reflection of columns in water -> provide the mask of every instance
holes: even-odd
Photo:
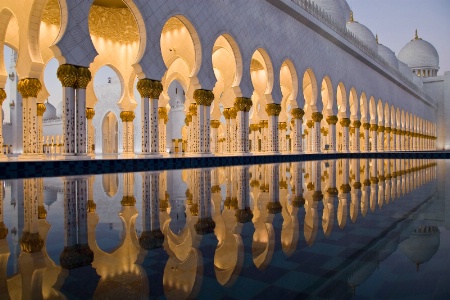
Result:
[[[291,173],[292,183],[291,183],[293,195],[292,205],[295,207],[300,207],[304,205],[305,201],[304,197],[303,196],[303,167],[304,163],[302,162],[293,162],[291,168],[292,172]]]
[[[236,218],[239,223],[246,223],[251,221],[253,217],[253,214],[250,207],[250,201],[249,180],[250,182],[249,166],[237,166],[236,169],[237,193],[237,203]]]
[[[211,185],[211,169],[196,169],[192,171],[196,183],[194,193],[194,202],[198,204],[198,218],[197,222],[194,226],[197,234],[203,235],[214,232],[215,224],[212,218]]]
[[[342,169],[341,180],[340,190],[338,198],[339,201],[337,213],[338,224],[341,229],[345,227],[347,221],[348,209],[348,202],[351,190],[349,183],[349,163],[348,159],[342,159],[341,161],[342,165]]]
[[[390,159],[384,159],[385,185],[385,200],[386,204],[389,204],[391,197],[391,177],[392,179],[390,164]]]
[[[353,123],[354,128],[353,143],[353,147],[352,151],[355,152],[360,152],[361,145],[360,144],[360,132],[361,122],[358,120],[354,120]]]
[[[47,212],[44,206],[44,179],[42,178],[38,178],[37,181],[37,187],[38,207],[38,219],[46,219],[47,213]]]
[[[6,238],[8,234],[8,229],[4,223],[3,201],[4,195],[4,186],[3,181],[0,181],[0,241],[6,239]],[[0,274],[4,274],[2,273],[0,273]],[[1,285],[1,281],[0,283]],[[0,295],[1,297],[1,293]]]
[[[279,164],[271,164],[267,166],[268,171],[269,193],[269,201],[267,204],[267,209],[270,214],[277,214],[281,212],[282,208],[279,197],[280,188],[279,187],[279,180],[280,176],[279,172],[280,172]]]
[[[358,159],[352,159],[351,162],[352,168],[355,178],[355,182],[353,183],[353,187],[351,191],[350,217],[353,224],[354,223],[355,223],[359,213],[359,207],[361,195],[361,188],[362,186],[360,180],[360,160]]]
[[[334,221],[334,204],[338,198],[338,190],[336,187],[336,160],[327,161],[328,165],[328,169],[327,174],[328,174],[327,187],[326,193],[324,196],[323,204],[322,225],[323,231],[326,237],[330,236],[333,227]]]
[[[65,246],[63,251],[60,256],[60,263],[63,268],[70,269],[90,265],[93,261],[93,253],[88,244],[88,233],[87,214],[89,206],[88,203],[88,177],[63,177],[64,185],[64,205],[65,209],[64,213],[65,225]]]
[[[41,251],[44,244],[44,242],[38,231],[38,199],[37,195],[38,189],[38,179],[24,179],[24,228],[20,243],[22,251],[30,253]]]
[[[370,181],[369,160],[370,159],[363,159],[362,158],[361,163],[363,170],[363,176],[362,181],[363,179],[363,185],[361,195],[361,212],[362,216],[366,216],[368,209],[369,205],[370,189],[371,182]]]
[[[147,250],[162,247],[164,240],[164,236],[160,228],[159,211],[160,213],[159,196],[159,180],[160,172],[144,172],[142,175],[142,222],[143,229],[140,237],[139,238],[139,243],[141,247]]]
[[[372,212],[374,212],[376,207],[376,204],[378,200],[378,181],[379,183],[377,168],[377,163],[375,159],[371,159],[370,162],[370,180],[371,184],[370,203],[370,208]]]
[[[385,185],[384,160],[382,159],[377,159],[376,164],[377,162],[378,176],[378,205],[380,209],[383,205],[385,200]]]
[[[5,156],[3,152],[3,111],[4,110],[0,109],[0,121],[1,119],[0,126],[0,158],[4,158]],[[4,100],[6,99],[7,95],[4,89],[2,88],[0,88],[0,108],[2,105]]]

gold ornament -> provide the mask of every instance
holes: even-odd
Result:
[[[60,80],[63,87],[70,87],[75,88],[76,86],[78,74],[78,70],[76,66],[68,64],[63,64],[58,67],[57,74],[58,79]]]
[[[312,196],[313,201],[315,202],[322,201],[323,199],[323,195],[321,191],[315,191]]]
[[[269,103],[271,104],[267,104],[265,109],[269,117],[270,116],[279,116],[279,115],[281,111],[281,105],[279,104],[273,103]]]
[[[378,126],[378,127],[377,131],[380,132],[384,132],[385,131],[385,127],[383,126]]]
[[[223,112],[223,116],[224,114],[225,119],[229,119],[231,118],[230,111],[231,108],[225,108]]]
[[[88,213],[95,212],[96,210],[96,205],[94,201],[92,200],[88,200]]]
[[[207,106],[211,106],[212,103],[214,99],[214,95],[212,91],[208,90],[200,89],[198,89],[194,91],[193,97],[196,102],[198,105]]]
[[[370,127],[370,131],[377,131],[378,129],[378,125],[376,124],[371,124]]]
[[[342,118],[340,122],[341,126],[345,127],[349,127],[349,126],[351,122],[349,118]]]
[[[250,124],[250,130],[253,131],[259,131],[260,127],[260,125],[258,124]]]
[[[369,124],[371,123],[365,123],[362,125],[365,130],[369,130],[371,125]]]
[[[219,185],[214,185],[216,186],[212,186],[211,191],[211,193],[217,193],[221,191],[221,189]]]
[[[43,116],[44,112],[46,111],[46,107],[45,104],[41,103],[37,103],[37,116]]]
[[[320,121],[324,118],[323,117],[322,113],[318,112],[313,112],[312,115],[312,120],[315,122],[322,122]]]
[[[350,193],[351,189],[351,186],[348,184],[342,184],[340,187],[340,191],[343,193]]]
[[[42,90],[42,85],[38,79],[34,78],[26,78],[19,80],[19,81],[17,85],[18,90],[21,94],[24,99],[29,98],[37,98],[38,93]]]
[[[353,184],[353,188],[356,189],[361,189],[362,184],[360,182],[356,182]]]
[[[338,194],[338,189],[334,187],[335,188],[329,188],[327,189],[327,193],[328,195],[334,197],[332,196],[337,196]]]
[[[2,105],[4,100],[7,98],[7,95],[4,89],[2,88],[0,88],[0,105]]]
[[[218,120],[211,120],[210,122],[210,126],[213,128],[219,128],[221,124],[222,123]]]
[[[197,116],[197,104],[195,103],[191,103],[189,107],[189,112],[191,115],[192,116]]]
[[[234,103],[234,107],[236,111],[240,111],[249,112],[253,104],[252,100],[249,98],[241,97],[237,97],[239,98],[236,98]]]
[[[20,240],[20,244],[22,251],[29,253],[33,253],[41,251],[45,242],[43,240],[39,233],[37,233],[23,232],[23,234]]]
[[[188,114],[187,114],[185,118],[185,122],[186,126],[189,126],[189,123],[192,122],[192,115]]]
[[[133,122],[133,121],[135,117],[135,115],[133,111],[123,111],[120,113],[120,117],[123,123],[124,122]]]
[[[237,115],[237,112],[235,108],[230,108],[229,113],[230,111],[230,118],[232,119],[236,119]]]
[[[359,129],[361,127],[362,123],[360,121],[356,120],[354,122],[353,120],[353,125],[354,127]]]
[[[38,208],[38,219],[46,219],[47,216],[47,212],[44,206],[43,205],[39,205]]]
[[[326,119],[326,122],[330,125],[336,125],[338,121],[338,117],[333,115],[330,115],[332,116],[328,116]]]
[[[278,129],[281,130],[286,130],[287,128],[287,123],[285,122],[279,122],[278,125]]]
[[[392,131],[390,127],[385,127],[385,132],[387,133],[391,133],[391,131]]]
[[[291,110],[291,114],[294,120],[295,119],[301,120],[303,117],[305,113],[303,109],[299,108],[295,108]]]
[[[78,67],[77,70],[77,75],[76,88],[81,89],[86,89],[87,85],[88,85],[92,78],[92,77],[91,73],[89,69],[85,67]]]
[[[136,200],[134,196],[123,196],[122,200],[121,201],[121,205],[124,206],[134,206],[136,202]]]
[[[168,117],[167,108],[163,107],[159,107],[158,110],[158,118],[160,119],[164,119],[164,123],[166,124],[167,123],[169,119]]]
[[[93,118],[95,115],[95,110],[92,108],[86,108],[86,118],[89,119],[93,119]]]
[[[143,78],[145,79],[140,79],[137,84],[137,89],[139,92],[142,98],[155,99],[159,99],[159,97],[162,91],[163,91],[163,87],[160,81],[148,79],[149,78]]]

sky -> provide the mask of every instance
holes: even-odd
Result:
[[[346,0],[353,11],[355,20],[369,28],[374,34],[378,34],[380,43],[391,49],[397,56],[400,51],[413,37],[417,28],[419,37],[431,43],[436,49],[440,58],[440,69],[437,75],[443,75],[445,71],[450,71],[450,0]]]
[[[437,75],[443,75],[445,71],[450,71],[450,0],[347,0],[347,1],[354,13],[355,20],[369,28],[374,34],[378,34],[380,43],[388,47],[398,55],[399,51],[412,39],[414,38],[415,30],[418,30],[419,37],[431,43],[435,47],[439,54],[440,58],[440,69]],[[46,86],[50,86],[51,95],[48,100],[55,106],[61,101],[62,95],[62,88],[56,76],[56,70],[58,66],[57,60],[53,59],[46,67],[44,76]],[[113,70],[108,67],[102,67],[94,79],[94,85],[106,83],[108,77],[116,76]],[[4,117],[6,122],[9,121],[9,99],[3,102],[3,109],[6,114]],[[11,50],[5,46],[5,61],[8,69],[10,61],[10,56]],[[6,92],[9,93],[9,83],[6,87]]]

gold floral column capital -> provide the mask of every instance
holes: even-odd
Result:
[[[341,126],[345,127],[349,127],[351,123],[351,122],[349,118],[342,118],[340,122]]]
[[[356,120],[354,122],[353,120],[353,125],[354,127],[359,129],[361,127],[362,123],[360,121]]]
[[[312,115],[312,120],[315,122],[321,122],[321,121],[323,118],[323,114],[319,112],[313,112]]]
[[[20,93],[24,99],[31,97],[33,98],[37,98],[38,93],[42,90],[42,85],[39,79],[33,78],[25,78],[18,81],[17,88]]]
[[[142,98],[157,99],[159,99],[159,97],[163,89],[162,83],[160,81],[148,79],[149,78],[143,78],[145,79],[140,79],[137,84],[137,89],[139,92]]]
[[[192,122],[192,115],[188,113],[185,118],[185,122],[186,126],[189,126],[189,123]]]
[[[229,119],[231,118],[230,111],[231,108],[225,108],[223,111],[223,116],[226,118],[224,119]]]
[[[281,105],[279,104],[274,103],[270,103],[268,104],[267,104],[265,109],[269,117],[270,116],[279,116],[279,115],[281,111]]]
[[[2,88],[0,88],[0,105],[2,105],[4,100],[7,98],[7,95],[4,89]]]
[[[93,119],[93,118],[95,115],[95,110],[92,108],[86,108],[86,118],[89,119]]]
[[[308,120],[306,123],[307,127],[309,128],[313,128],[314,126],[314,121],[312,120]]]
[[[250,130],[253,131],[259,131],[260,127],[260,125],[258,124],[250,124]]]
[[[3,222],[0,222],[0,240],[5,239],[7,237],[8,233],[8,229]]]
[[[326,119],[326,122],[330,125],[336,125],[338,121],[338,117],[334,115],[330,115],[332,116],[328,116]]]
[[[363,125],[362,125],[365,130],[369,130],[371,125],[369,124],[371,123],[363,123]]]
[[[210,124],[211,128],[216,128],[216,129],[220,127],[221,122],[218,120],[210,120]]]
[[[214,95],[212,91],[203,89],[198,89],[194,91],[193,97],[196,102],[198,105],[207,106],[211,106],[212,103],[214,99]]]
[[[58,67],[57,72],[57,76],[61,83],[63,87],[70,87],[75,88],[77,83],[78,71],[77,67],[73,65],[67,64],[63,64]]]
[[[197,116],[197,104],[195,103],[191,103],[189,107],[189,114],[192,116]]]
[[[385,132],[387,133],[391,133],[392,129],[391,131],[391,127],[385,127]]]
[[[43,116],[46,110],[46,108],[45,104],[41,103],[37,103],[37,116]]]
[[[230,108],[229,113],[230,111],[230,118],[232,119],[236,119],[237,117],[237,112],[235,108],[233,107],[234,108]]]
[[[287,123],[285,122],[279,122],[278,125],[278,129],[281,130],[286,130],[287,128]]]
[[[378,129],[378,125],[376,124],[371,124],[370,127],[370,131],[377,131]]]
[[[158,118],[160,119],[164,119],[164,123],[166,124],[167,123],[169,119],[168,117],[167,108],[163,107],[159,107],[158,110]]]
[[[234,103],[234,107],[236,111],[240,111],[249,112],[253,104],[252,100],[249,98],[243,97],[239,97],[237,98],[236,98]]]
[[[299,120],[303,119],[303,117],[305,113],[303,109],[299,108],[295,108],[291,110],[291,114],[293,118],[293,119],[297,119]]]
[[[76,88],[82,89],[86,89],[88,85],[92,78],[91,72],[90,72],[89,68],[83,67],[78,67],[77,70],[77,75]]]
[[[378,126],[378,127],[377,131],[380,132],[384,132],[385,131],[385,127],[383,126]]]
[[[120,113],[120,117],[123,123],[124,122],[133,122],[133,121],[135,117],[135,115],[133,111],[123,111]]]

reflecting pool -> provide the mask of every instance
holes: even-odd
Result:
[[[197,298],[266,299],[313,298],[325,299],[366,298],[421,298],[450,299],[450,201],[447,197],[449,162],[444,160],[416,159],[342,159],[334,160],[150,172],[25,179],[0,181],[0,299],[67,298],[71,299],[102,298],[120,299],[159,298],[176,299]]]

